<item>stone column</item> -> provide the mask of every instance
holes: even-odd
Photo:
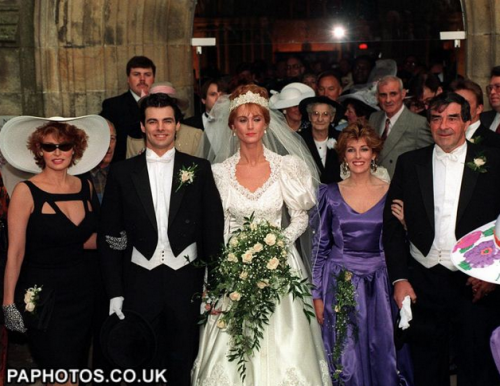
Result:
[[[34,0],[22,0],[16,1],[0,0],[0,116],[7,115],[41,115],[43,111],[43,100],[41,90],[37,88],[33,22],[34,14]]]
[[[500,64],[500,2],[497,0],[462,0],[462,4],[464,12],[467,36],[466,43],[466,76],[481,85],[484,90],[489,81],[489,74],[492,67]],[[487,98],[485,100],[487,104]]]
[[[192,98],[193,87],[191,46],[190,41],[192,34],[195,0],[45,0],[41,1],[27,0],[0,0],[0,63],[7,60],[7,74],[0,74],[0,86],[6,83],[10,86],[0,88],[0,115],[29,114],[45,116],[76,116],[100,112],[102,99],[122,93],[127,89],[125,67],[129,58],[135,55],[145,55],[152,59],[157,67],[156,81],[171,81],[181,95]],[[1,23],[7,11],[3,4],[7,2],[18,16],[14,40],[9,43],[12,47],[3,46]],[[28,103],[31,97],[35,103]]]

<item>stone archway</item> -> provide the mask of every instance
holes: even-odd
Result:
[[[153,59],[157,66],[157,80],[170,80],[182,95],[191,97],[193,89],[192,52],[190,44],[196,0],[30,0],[0,0],[0,115],[12,115],[29,114],[43,116],[63,115],[73,116],[99,112],[101,101],[106,97],[117,95],[126,89],[125,64],[130,57],[137,54],[143,54]],[[483,86],[487,84],[490,67],[500,63],[500,3],[496,0],[462,0],[467,34],[466,75]]]
[[[492,67],[500,64],[500,3],[496,0],[462,0],[462,6],[465,17],[465,23],[467,35],[466,46],[466,76],[484,87],[489,82],[489,74]]]

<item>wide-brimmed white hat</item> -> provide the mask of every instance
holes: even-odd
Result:
[[[362,89],[350,94],[346,94],[339,97],[337,101],[341,103],[347,100],[352,99],[357,100],[361,102],[374,110],[379,111],[380,109],[378,106],[378,101],[376,97],[376,88],[374,87]]]
[[[0,132],[0,150],[3,156],[9,164],[15,168],[25,172],[34,173],[39,173],[43,170],[35,163],[34,155],[27,147],[28,140],[31,135],[36,129],[49,122],[66,122],[84,131],[88,137],[88,145],[81,159],[74,165],[69,168],[68,172],[73,175],[78,175],[90,171],[100,163],[104,157],[109,147],[110,139],[110,130],[107,122],[103,117],[96,115],[81,116],[83,117],[65,118],[59,117],[45,118],[29,116],[20,116],[10,119],[3,127]]]
[[[376,61],[375,66],[371,71],[367,84],[371,84],[377,82],[381,79],[386,76],[397,76],[397,64],[395,60],[391,59],[380,59]]]
[[[496,220],[482,226],[467,234],[457,241],[451,255],[451,261],[458,269],[468,275],[490,283],[500,284],[500,215]]]
[[[312,88],[305,84],[297,82],[293,82],[284,87],[280,93],[271,91],[272,95],[269,101],[269,107],[275,110],[287,108],[299,105],[301,101],[307,98],[315,96],[315,92]]]

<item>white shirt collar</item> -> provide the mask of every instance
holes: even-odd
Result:
[[[164,154],[160,156],[150,148],[146,148],[146,159],[159,160],[172,160],[175,155],[175,147],[173,147],[173,148],[169,150]]]
[[[130,92],[134,98],[137,103],[140,99],[140,96],[139,96],[130,89],[129,90]]]
[[[466,139],[470,141],[470,140],[474,135],[474,134],[479,127],[481,123],[479,119],[478,121],[471,124],[470,124],[466,130]]]
[[[500,112],[497,112],[493,121],[492,120],[492,124],[490,126],[490,130],[494,132],[496,132],[496,130],[498,126],[500,123]]]
[[[390,126],[391,130],[392,128],[395,124],[401,115],[403,111],[405,108],[404,104],[403,104],[399,111],[390,118],[385,113],[385,118],[383,122],[383,125],[385,125],[385,122],[388,117],[390,121]]]
[[[448,155],[453,156],[457,158],[457,160],[464,162],[467,149],[467,142],[464,142],[464,143],[456,148],[452,151],[448,153],[447,153],[436,144],[434,148],[434,155],[439,158],[444,157],[442,156]]]

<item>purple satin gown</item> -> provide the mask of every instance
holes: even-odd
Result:
[[[367,212],[359,213],[350,208],[342,197],[337,184],[321,185],[319,192],[319,212],[321,223],[317,231],[313,249],[316,256],[313,269],[313,282],[316,288],[312,291],[314,299],[322,299],[325,307],[322,334],[332,375],[335,370],[331,355],[335,342],[334,328],[336,320],[333,309],[335,281],[335,277],[343,267],[354,274],[351,279],[356,291],[358,337],[357,341],[349,335],[341,360],[343,368],[341,378],[346,386],[393,386],[410,384],[398,371],[393,334],[393,319],[391,311],[391,295],[381,238],[383,210],[385,202],[385,196]]]

